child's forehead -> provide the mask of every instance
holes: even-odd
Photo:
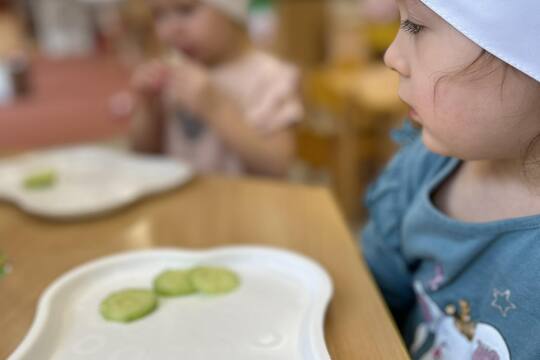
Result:
[[[420,20],[429,21],[433,21],[434,18],[438,18],[437,14],[430,9],[429,7],[419,0],[397,0],[398,5],[399,4],[401,11],[405,11],[407,15],[412,16]]]
[[[406,7],[407,10],[412,11],[425,7],[425,5],[419,0],[396,0],[398,4],[401,4]]]

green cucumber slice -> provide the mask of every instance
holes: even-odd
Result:
[[[47,170],[41,172],[35,173],[25,178],[23,184],[26,189],[33,190],[42,190],[50,188],[56,183],[57,179],[57,175],[55,171],[51,170]]]
[[[231,292],[237,288],[240,284],[240,280],[237,274],[225,268],[215,267],[198,267],[191,270],[190,275],[191,282],[196,289],[202,293],[214,295],[223,294]]]
[[[190,272],[185,270],[169,270],[161,273],[155,278],[153,283],[154,291],[159,295],[169,297],[189,295],[195,293],[197,290],[190,281]]]
[[[128,289],[113,293],[103,300],[100,306],[100,311],[102,315],[106,320],[125,323],[140,319],[152,313],[158,307],[158,299],[152,291],[143,289]]]
[[[7,272],[7,260],[5,255],[1,253],[0,254],[0,278],[2,278]]]

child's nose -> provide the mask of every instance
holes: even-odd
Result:
[[[385,65],[393,70],[394,70],[404,77],[409,77],[410,73],[410,68],[399,47],[398,37],[396,37],[390,46],[385,53],[384,58]]]

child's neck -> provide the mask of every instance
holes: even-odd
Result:
[[[474,222],[484,222],[521,217],[540,214],[540,180],[529,177],[523,169],[523,164],[520,159],[513,160],[485,161],[466,161],[452,174],[446,180],[434,194],[434,201],[436,206],[450,217],[463,221]]]
[[[467,161],[467,166],[476,177],[487,179],[494,179],[506,182],[510,181],[514,182],[527,183],[527,179],[524,175],[523,163],[521,160],[513,159],[509,159],[507,160],[493,160],[471,161]]]

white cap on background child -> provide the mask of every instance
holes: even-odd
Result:
[[[420,0],[426,5],[472,41],[500,59],[540,82],[540,0]]]
[[[249,0],[201,0],[208,4],[217,8],[234,19],[241,22],[246,22],[247,20],[248,14]]]

